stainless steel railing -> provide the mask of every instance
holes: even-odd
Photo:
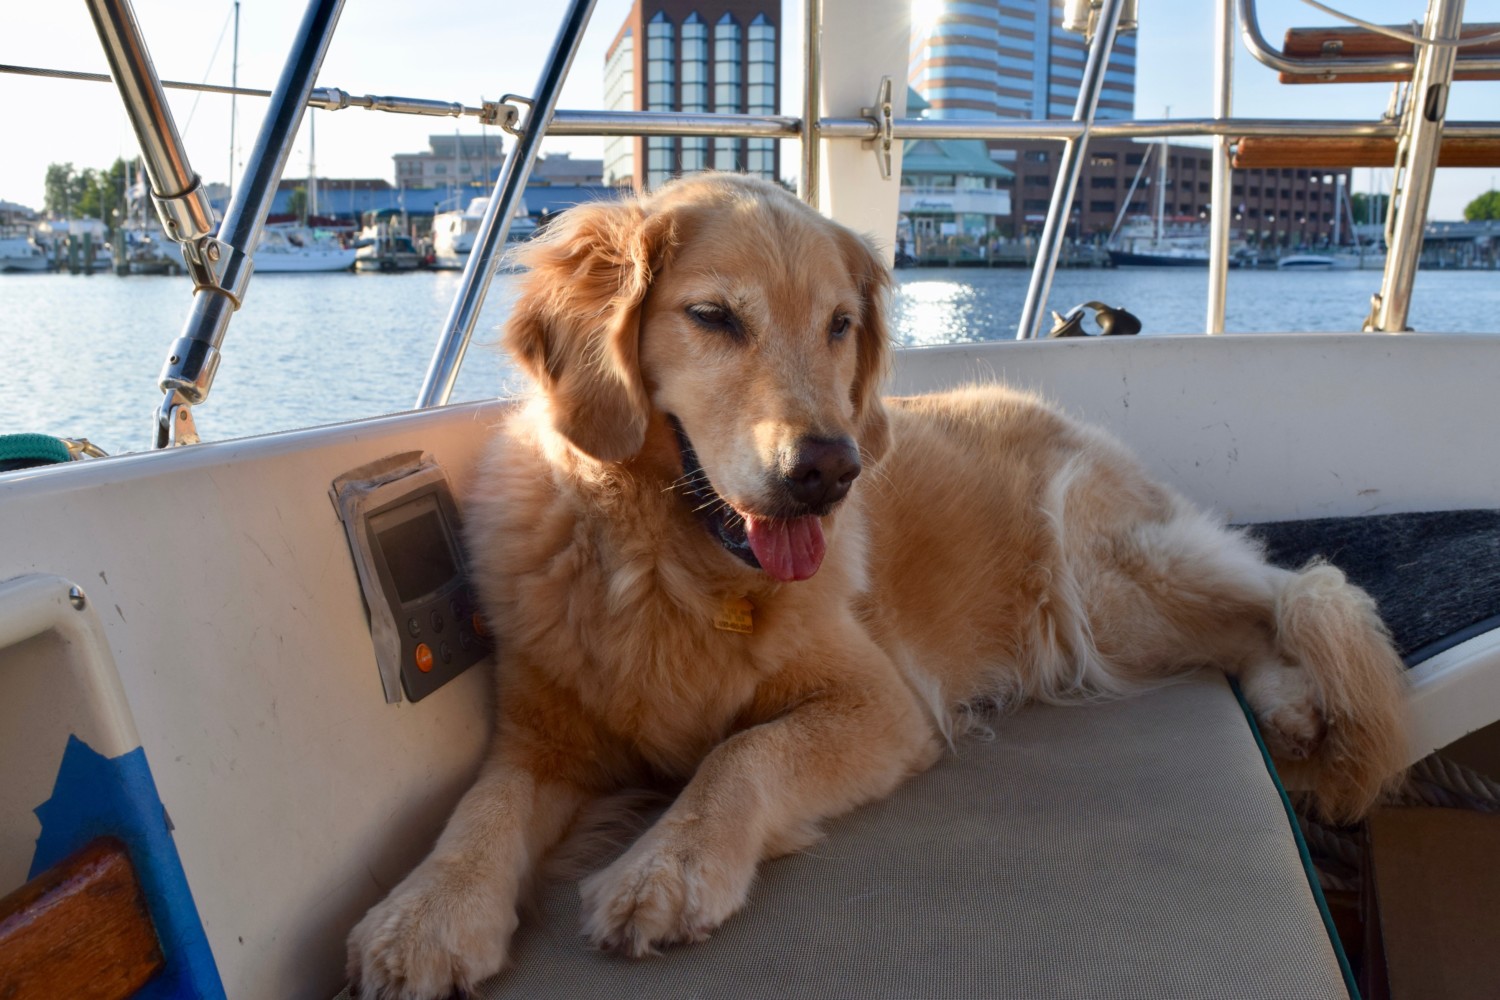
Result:
[[[441,405],[448,401],[487,291],[499,262],[512,219],[546,130],[541,124],[552,118],[557,100],[594,6],[595,0],[571,0],[530,103],[530,114],[503,166],[479,228],[435,352],[418,395],[417,407]]]

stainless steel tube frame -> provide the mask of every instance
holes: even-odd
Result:
[[[1419,54],[1398,148],[1393,190],[1395,194],[1387,226],[1388,256],[1380,292],[1369,325],[1372,330],[1394,333],[1406,331],[1412,289],[1418,266],[1440,144],[1444,134],[1444,120],[1457,52],[1447,46],[1423,46]],[[1422,37],[1441,40],[1458,38],[1463,26],[1463,0],[1430,0]]]
[[[1227,296],[1227,273],[1229,265],[1230,224],[1232,216],[1229,136],[1220,135],[1213,138],[1212,185],[1209,242],[1209,281],[1207,301],[1206,333],[1223,334]],[[1232,77],[1234,46],[1234,0],[1218,0],[1215,22],[1214,114],[1216,120],[1228,120],[1232,110]]]
[[[251,254],[274,197],[308,100],[343,5],[343,0],[310,0],[286,63],[272,95],[241,183],[237,185],[216,239],[204,240],[203,252],[212,269],[214,282],[196,286],[192,307],[180,337],[174,342],[158,383],[167,397],[157,415],[156,446],[165,447],[171,429],[173,403],[195,405],[207,399],[218,364],[219,350],[233,312],[243,300],[253,266]]]
[[[1017,330],[1016,339],[1034,339],[1047,300],[1061,244],[1071,209],[1083,158],[1086,154],[1090,129],[1093,123],[1109,57],[1114,45],[1120,13],[1125,0],[1102,0],[1072,120],[1081,127],[1080,134],[1067,140],[1062,163],[1038,249],[1025,302]]]
[[[1333,59],[1289,57],[1268,43],[1260,30],[1256,13],[1255,0],[1238,0],[1239,8],[1240,30],[1246,47],[1255,58],[1272,69],[1289,74],[1332,78],[1342,75],[1382,73],[1411,74],[1415,69],[1417,61],[1414,57],[1350,58],[1340,57]],[[1485,72],[1500,71],[1500,58],[1466,58],[1463,62],[1464,68]]]
[[[500,174],[475,239],[456,294],[417,399],[417,407],[444,405],[448,400],[506,240],[515,208],[522,194],[563,85],[592,12],[595,0],[574,0],[568,8],[538,82],[527,119]]]
[[[167,235],[176,242],[192,243],[213,231],[212,211],[198,175],[191,169],[183,142],[173,119],[162,87],[129,0],[85,0],[140,147],[154,202]]]

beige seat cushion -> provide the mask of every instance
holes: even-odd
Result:
[[[940,764],[883,801],[830,824],[827,838],[808,852],[766,864],[748,906],[706,942],[635,962],[591,951],[579,936],[577,886],[554,884],[543,893],[541,919],[525,920],[515,942],[513,966],[477,991],[483,998],[875,998],[879,997],[1276,998],[1346,997],[1340,970],[1307,882],[1283,806],[1240,707],[1221,675],[1204,672],[1171,687],[1128,701],[1075,707],[1034,706],[994,720],[994,740],[967,738]]]

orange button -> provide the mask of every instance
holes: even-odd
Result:
[[[475,613],[472,617],[472,626],[476,634],[481,637],[487,637],[488,632],[482,615]]]
[[[419,670],[424,673],[430,672],[433,666],[433,654],[431,649],[426,643],[421,643],[416,647],[414,657],[415,662]]]

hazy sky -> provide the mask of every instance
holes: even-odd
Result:
[[[449,0],[433,5],[366,1],[347,4],[319,81],[355,94],[384,94],[476,103],[506,93],[530,94],[560,18],[561,0],[509,4],[494,0]],[[0,199],[41,207],[45,169],[51,161],[103,168],[137,147],[113,87],[0,74]],[[1211,0],[1141,0],[1136,115],[1156,118],[1167,105],[1175,118],[1211,114]],[[135,7],[158,71],[164,79],[228,84],[231,72],[232,0],[136,0]],[[392,153],[426,149],[428,134],[479,131],[473,122],[350,111],[317,114],[316,154],[320,177],[393,177]],[[0,19],[0,63],[99,72],[108,71],[83,2],[11,1]],[[1386,108],[1388,85],[1282,86],[1241,48],[1236,51],[1235,114],[1247,117],[1375,118]],[[272,88],[305,5],[294,0],[241,0],[238,78],[242,86]],[[170,100],[194,168],[209,181],[224,181],[229,170],[229,98],[175,91]],[[561,101],[563,108],[602,108],[602,55],[630,6],[629,0],[600,0]],[[1498,169],[1440,171],[1431,211],[1434,218],[1458,218],[1470,198],[1497,185]],[[1500,83],[1458,83],[1449,108],[1449,120],[1492,118],[1500,103]],[[1279,39],[1287,26],[1329,24],[1329,17],[1294,0],[1262,0],[1262,24],[1268,38]],[[1424,0],[1334,0],[1332,4],[1386,24],[1422,17]],[[240,161],[248,154],[265,105],[261,99],[239,99],[237,145]],[[801,23],[801,3],[793,0],[783,12],[791,49],[782,58],[787,70],[800,65],[795,32]],[[602,139],[554,139],[543,148],[599,156]],[[794,72],[784,71],[784,111],[799,114],[800,94]],[[305,124],[287,174],[307,171]],[[1379,171],[1359,170],[1355,190],[1382,183]],[[1470,20],[1478,19],[1487,3],[1470,2]],[[796,152],[788,145],[782,162],[795,170]]]

